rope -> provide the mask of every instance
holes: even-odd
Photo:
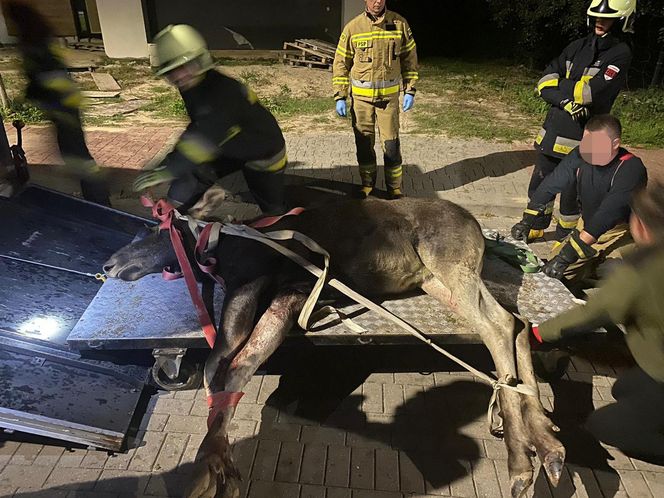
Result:
[[[93,278],[102,282],[103,283],[106,279],[106,275],[99,273],[94,274],[57,266],[51,265],[44,263],[34,261],[11,256],[2,254],[0,254],[0,258],[34,265],[50,269],[61,271]]]
[[[483,381],[491,386],[493,390],[488,407],[487,416],[491,434],[497,436],[502,435],[503,426],[502,421],[496,423],[495,418],[499,413],[499,403],[498,392],[503,388],[523,395],[537,396],[537,390],[508,375],[503,379],[497,379],[475,368],[435,343],[428,337],[410,324],[381,306],[359,294],[335,278],[328,279],[330,254],[308,236],[293,230],[281,230],[263,233],[244,225],[214,223],[212,229],[217,235],[210,235],[210,240],[218,240],[219,233],[253,240],[268,246],[290,259],[317,278],[316,282],[298,318],[298,325],[305,330],[309,330],[312,324],[331,313],[336,313],[344,324],[352,323],[351,330],[361,333],[365,330],[356,325],[342,313],[330,306],[324,308],[315,313],[313,311],[323,288],[326,283],[361,305],[394,323]],[[277,242],[282,241],[295,240],[311,251],[322,256],[324,263],[322,269],[313,264],[303,257]],[[194,221],[176,212],[177,217],[186,221],[196,234],[195,227],[204,226],[204,223]]]
[[[329,253],[323,249],[314,241],[308,237],[298,232],[289,230],[261,233],[247,226],[235,225],[223,225],[221,229],[222,233],[254,240],[267,245],[297,263],[318,279],[312,292],[307,300],[298,320],[298,324],[304,329],[308,329],[313,308],[326,280],[329,267]],[[332,287],[338,290],[358,303],[375,312],[396,324],[488,384],[492,386],[495,392],[502,388],[511,390],[525,395],[537,396],[536,390],[530,386],[508,378],[501,380],[496,379],[475,368],[438,345],[410,324],[381,306],[354,291],[338,280],[333,278],[326,282]],[[274,241],[291,240],[296,240],[312,251],[324,256],[324,266],[322,270],[291,250]]]

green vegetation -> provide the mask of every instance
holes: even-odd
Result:
[[[330,108],[330,98],[326,97],[313,97],[299,98],[293,97],[290,88],[286,85],[282,85],[280,93],[275,96],[262,98],[260,96],[260,91],[257,90],[261,103],[274,114],[277,119],[289,118],[299,115],[314,115],[328,112]]]
[[[25,101],[19,100],[15,101],[12,101],[9,109],[0,108],[0,113],[5,124],[10,123],[14,120],[20,120],[27,124],[34,124],[44,121],[45,117],[42,111],[33,105]]]
[[[172,88],[161,87],[153,89],[154,95],[151,102],[141,110],[152,112],[156,117],[168,119],[187,119],[187,114],[183,100],[177,91]]]
[[[496,61],[490,62],[460,61],[444,59],[429,59],[422,62],[420,90],[427,97],[425,105],[416,106],[413,112],[417,133],[437,133],[444,132],[452,136],[491,139],[502,141],[529,140],[542,122],[549,106],[534,94],[534,86],[540,74],[524,67]],[[664,88],[622,92],[614,107],[614,113],[621,118],[625,131],[624,138],[626,143],[633,146],[664,147]]]
[[[256,66],[271,66],[279,64],[279,60],[275,58],[249,58],[243,59],[235,58],[215,57],[213,56],[215,63],[221,66],[249,66],[247,65]]]
[[[623,125],[623,139],[628,145],[658,148],[664,147],[664,88],[652,88],[621,93],[613,109],[613,113],[620,118]]]
[[[421,65],[421,78],[416,106],[404,119],[408,120],[407,132],[502,141],[530,141],[546,116],[548,105],[534,94],[534,86],[540,74],[525,67],[500,61],[480,61],[433,58],[424,60]],[[332,123],[330,111],[333,107],[328,86],[302,81],[304,87],[310,86],[305,96],[296,95],[287,84],[275,88],[273,75],[279,72],[275,69],[258,67],[279,64],[275,59],[256,60],[217,59],[222,66],[253,66],[239,69],[239,77],[257,93],[261,102],[285,125],[299,117],[309,116],[309,122],[325,126]],[[157,123],[161,120],[187,120],[185,107],[177,91],[155,76],[146,60],[119,60],[103,59],[96,70],[111,73],[123,88],[123,95],[147,101],[139,111]],[[623,121],[625,142],[630,146],[664,147],[664,88],[621,92],[613,111]],[[36,123],[45,120],[42,111],[22,100],[25,82],[20,72],[8,71],[3,74],[12,104],[11,109],[2,113],[5,122],[20,118],[27,123]],[[86,124],[111,125],[130,119],[128,114],[103,115],[104,102],[96,98],[94,104],[86,107],[84,114]],[[76,75],[88,88],[92,80],[86,75]],[[321,81],[319,72],[310,81]]]

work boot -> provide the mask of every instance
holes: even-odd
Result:
[[[373,186],[362,186],[362,187],[358,189],[355,193],[355,197],[362,200],[366,200],[369,196],[373,190]]]
[[[528,234],[527,241],[530,242],[540,238],[544,238],[544,230],[531,229]]]
[[[397,188],[393,189],[388,189],[388,198],[389,200],[393,200],[402,199],[404,196],[400,188]]]
[[[360,199],[367,199],[373,190],[376,182],[377,176],[376,165],[360,165],[360,176],[362,183],[362,187],[356,192],[356,197]]]

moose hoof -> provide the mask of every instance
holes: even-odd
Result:
[[[202,379],[202,371],[196,365],[186,361],[182,361],[177,377],[172,379],[164,372],[159,364],[155,362],[152,368],[152,377],[154,382],[159,388],[170,391],[175,391],[195,389],[200,386]]]
[[[557,486],[561,476],[563,470],[564,464],[564,453],[558,451],[549,452],[545,457],[543,464],[546,473],[551,483],[555,486]]]
[[[511,498],[520,498],[526,495],[527,492],[533,482],[533,472],[525,472],[511,479]]]

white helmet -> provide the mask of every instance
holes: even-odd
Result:
[[[636,4],[637,0],[592,0],[587,12],[590,25],[590,18],[597,18],[595,17],[620,19],[622,22],[622,31],[633,33],[634,15],[636,8]]]
[[[157,34],[154,39],[154,43],[156,47],[157,71],[157,75],[163,75],[182,65],[195,61],[199,62],[199,75],[214,67],[213,61],[209,52],[205,41],[201,34],[189,25],[179,24],[181,25],[169,25]]]

